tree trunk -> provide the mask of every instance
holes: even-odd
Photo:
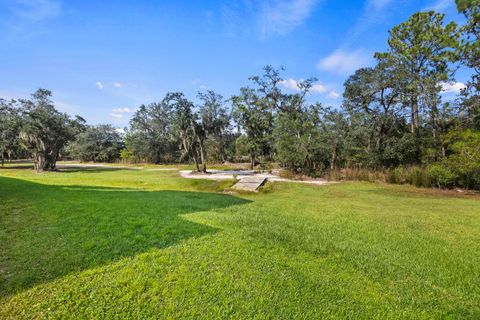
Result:
[[[182,144],[185,151],[188,156],[189,154],[194,162],[195,166],[197,172],[201,172],[200,171],[196,154],[195,155],[195,151],[192,146],[189,146],[185,137],[182,137]]]
[[[335,165],[336,160],[337,156],[337,151],[336,153],[337,147],[336,149],[336,144],[334,144],[332,152],[332,154],[330,166],[331,170],[334,170],[336,166]]]
[[[437,161],[438,161],[439,155],[438,157],[439,151],[439,146],[437,140],[437,107],[435,103],[433,103],[432,106],[432,111],[431,115],[432,119],[432,133],[433,143],[435,150],[434,160]]]
[[[380,125],[376,127],[376,138],[375,142],[376,150],[379,151],[380,151],[382,138],[383,134],[383,125]]]
[[[36,169],[37,173],[43,172],[44,171],[45,163],[45,159],[44,155],[40,153],[41,154],[37,154],[36,159]]]
[[[255,155],[253,154],[251,154],[251,170],[255,169],[254,168],[255,162]]]
[[[191,151],[191,155],[195,165],[195,169],[197,172],[201,172],[200,171],[198,160],[198,156],[196,152],[197,151],[192,148]]]
[[[194,162],[195,168],[195,169],[197,172],[201,172],[200,171],[198,160],[196,155],[192,152],[192,157]]]
[[[202,171],[203,173],[207,173],[206,163],[204,150],[203,143],[199,138],[200,160],[201,158],[202,167]]]
[[[413,98],[412,96],[411,110],[412,114],[411,125],[411,133],[415,134],[418,138],[419,134],[419,112],[418,99],[415,95]]]

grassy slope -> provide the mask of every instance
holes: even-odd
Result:
[[[0,170],[0,276],[0,319],[16,316],[21,318],[50,317],[75,318],[83,317],[154,318],[161,316],[177,318],[271,318],[282,319],[323,317],[328,318],[480,318],[480,200],[476,198],[458,198],[441,196],[409,187],[353,183],[319,187],[280,183],[268,194],[232,196],[214,193],[230,183],[181,179],[173,171],[91,170],[36,175],[26,170]]]

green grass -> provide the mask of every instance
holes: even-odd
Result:
[[[26,169],[1,169],[0,177],[0,318],[102,318],[295,319],[329,318],[370,319],[430,319],[435,318],[480,319],[480,199],[476,197],[455,197],[447,194],[410,187],[362,183],[348,183],[317,187],[298,184],[273,184],[267,193],[230,195],[218,193],[232,183],[179,178],[175,171],[161,171],[97,169],[38,174]]]

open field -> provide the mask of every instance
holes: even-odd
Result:
[[[25,169],[0,169],[0,318],[172,318],[311,319],[315,318],[386,319],[429,319],[433,318],[480,319],[480,197],[463,196],[412,187],[362,183],[349,183],[321,186],[281,183],[267,186],[270,192],[236,195],[220,193],[233,181],[181,179],[176,171],[162,171],[80,168],[66,171],[37,174]]]

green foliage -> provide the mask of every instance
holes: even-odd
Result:
[[[315,103],[307,96],[317,80],[313,78],[297,81],[291,88],[295,93],[281,91],[286,82],[282,77],[283,68],[265,66],[261,75],[250,77],[251,85],[241,88],[238,94],[225,101],[222,96],[212,91],[197,94],[198,104],[193,103],[181,92],[170,92],[159,102],[140,106],[131,120],[124,139],[125,148],[121,152],[121,159],[134,162],[175,163],[194,162],[196,170],[206,172],[206,162],[245,161],[250,158],[251,168],[269,168],[272,162],[296,174],[318,177],[326,173],[333,179],[343,178],[373,181],[380,180],[424,186],[431,184],[444,187],[480,188],[476,142],[476,134],[480,128],[479,19],[479,0],[457,0],[457,8],[465,17],[465,24],[459,28],[455,22],[447,23],[444,14],[431,11],[415,13],[407,20],[393,27],[389,32],[387,52],[374,54],[377,62],[373,67],[359,69],[346,80],[341,109],[337,110]],[[82,160],[109,161],[118,157],[120,142],[109,127],[110,134],[93,133],[92,129],[86,129],[83,119],[71,119],[55,110],[48,90],[40,89],[30,99],[18,102],[0,100],[0,151],[2,160],[33,155],[38,168],[54,168],[57,158],[65,154],[65,145],[70,143],[71,153]],[[441,93],[454,79],[457,63],[472,71],[472,76],[458,100],[442,103]],[[72,138],[77,137],[77,143],[71,143]],[[233,108],[228,111],[227,100]],[[22,130],[15,128],[18,121]]]
[[[263,75],[250,77],[255,86],[254,88],[244,87],[240,89],[240,94],[236,95],[231,98],[233,109],[233,118],[238,126],[242,128],[245,135],[243,146],[247,148],[251,161],[251,168],[253,168],[258,158],[263,157],[271,158],[272,146],[273,139],[272,138],[273,124],[275,112],[279,110],[282,103],[285,97],[281,92],[278,86],[282,79],[280,75],[282,68],[276,69],[271,66],[265,66]]]
[[[275,139],[275,159],[286,167],[297,173],[304,173],[314,175],[322,172],[328,162],[329,152],[322,138],[322,130],[320,126],[320,117],[321,107],[319,104],[311,106],[299,105],[282,111],[277,115],[273,134]]]
[[[399,167],[393,168],[388,169],[386,172],[386,180],[384,180],[388,183],[395,184],[402,184],[405,182],[404,173],[404,168],[400,166]]]
[[[409,133],[404,133],[402,137],[397,137],[393,136],[386,139],[387,144],[386,145],[383,154],[383,160],[385,164],[389,164],[390,166],[407,165],[412,164],[418,161],[417,155],[418,147],[418,140],[413,134]]]
[[[458,11],[463,13],[466,19],[466,23],[461,29],[462,33],[461,46],[459,46],[457,51],[462,63],[473,71],[470,81],[466,82],[466,87],[462,92],[460,105],[465,114],[469,127],[480,131],[480,0],[456,0]]]
[[[70,144],[68,149],[70,156],[78,160],[84,161],[103,162],[110,162],[119,159],[121,150],[123,149],[123,139],[113,126],[109,125],[98,125],[96,126],[91,126],[86,128],[84,132],[80,133],[72,144]],[[124,156],[127,156],[127,151],[125,151]]]
[[[19,138],[21,120],[20,116],[19,111],[15,106],[16,101],[7,101],[0,98],[0,152],[1,162],[2,167],[6,159],[11,159],[17,156],[21,156],[21,148]]]
[[[390,35],[388,40],[389,50],[385,53],[377,53],[376,57],[381,60],[387,61],[395,71],[390,77],[399,85],[403,105],[410,110],[411,133],[420,138],[421,132],[421,114],[422,110],[435,113],[436,102],[440,88],[440,82],[449,80],[452,72],[451,62],[457,60],[457,49],[459,35],[457,26],[453,21],[444,26],[444,15],[433,11],[415,13],[406,21],[394,27],[389,31]],[[420,146],[418,146],[417,161],[420,156]]]
[[[454,186],[457,178],[456,174],[443,165],[439,164],[433,164],[428,168],[427,175],[429,182],[429,184],[435,187],[442,188],[450,188]]]
[[[224,105],[224,100],[222,96],[210,90],[205,93],[199,93],[198,96],[201,102],[198,108],[198,120],[194,123],[196,140],[197,140],[200,157],[202,164],[202,172],[206,172],[207,151],[211,149],[211,153],[216,154],[219,159],[225,162],[226,157],[225,148],[226,146],[224,137],[227,135],[230,128],[230,118]],[[210,148],[207,147],[207,141],[210,140],[209,146]]]
[[[411,167],[407,172],[406,178],[405,179],[406,183],[413,185],[417,187],[429,187],[429,183],[426,170],[424,168],[418,167]]]
[[[45,169],[55,169],[57,161],[63,149],[83,128],[83,119],[79,117],[72,119],[66,114],[58,112],[55,108],[51,99],[52,93],[44,89],[38,89],[32,96],[32,100],[20,100],[22,116],[20,133],[19,135],[21,144],[34,158],[36,170],[41,172]]]
[[[458,183],[461,187],[476,189],[480,189],[480,132],[468,130],[457,132],[453,131],[451,135],[452,144],[451,144],[450,149],[452,153],[445,161],[446,166],[458,176]]]

